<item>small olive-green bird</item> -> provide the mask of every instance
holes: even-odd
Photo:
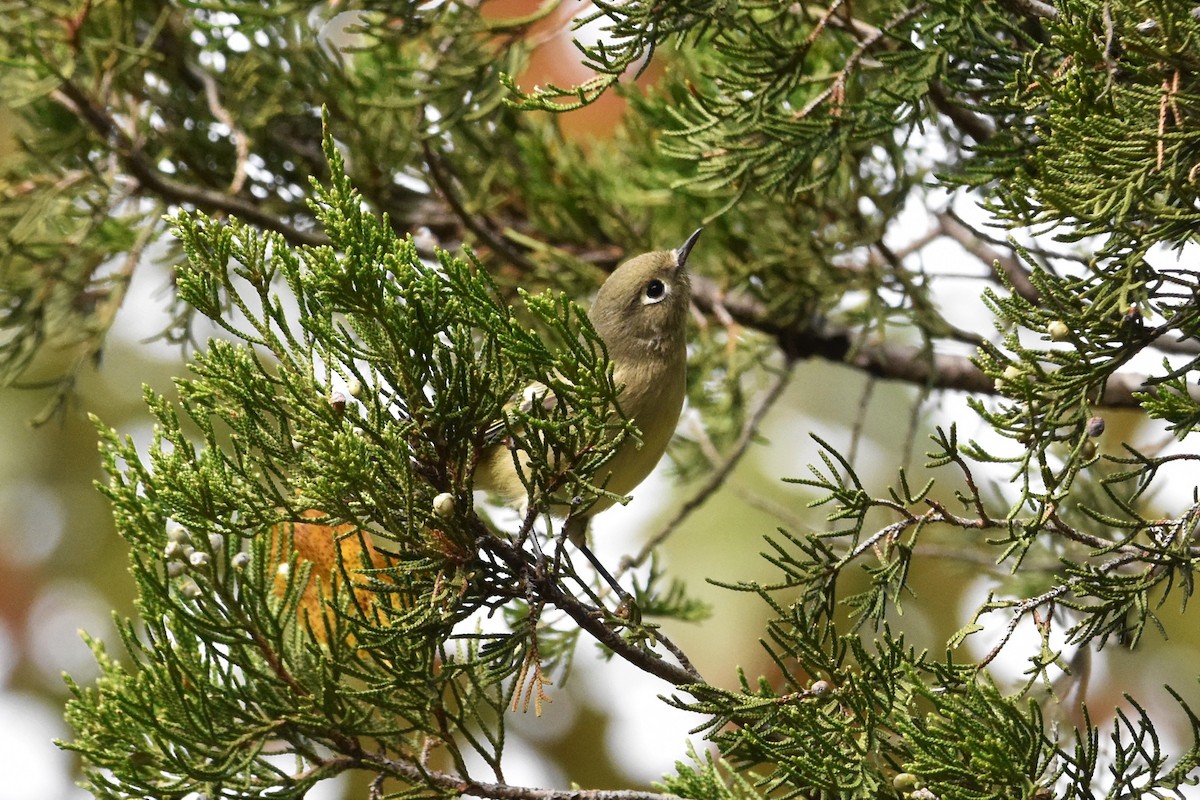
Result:
[[[589,319],[604,342],[612,362],[620,407],[642,433],[641,443],[627,441],[592,480],[616,495],[627,495],[647,477],[660,460],[676,428],[684,401],[686,377],[686,325],[690,303],[690,283],[686,266],[689,253],[703,230],[698,228],[679,248],[637,255],[620,265],[602,285],[589,312]],[[475,471],[475,487],[498,493],[514,504],[523,504],[528,493],[515,467],[513,451],[503,441],[485,450]],[[572,519],[571,538],[581,542],[587,519]],[[615,501],[602,496],[587,510],[589,516],[609,508]],[[526,392],[526,403],[538,396],[537,386]],[[523,464],[527,461],[523,453],[517,453]]]

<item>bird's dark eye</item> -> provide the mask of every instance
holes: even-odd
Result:
[[[645,293],[645,298],[649,301],[657,301],[663,298],[666,292],[665,284],[661,280],[655,279],[649,282],[646,286]]]

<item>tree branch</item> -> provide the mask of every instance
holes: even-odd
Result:
[[[782,395],[793,373],[794,361],[789,360],[763,394],[757,406],[747,419],[733,447],[727,457],[719,463],[702,486],[683,504],[672,519],[644,545],[635,557],[623,559],[617,572],[618,578],[630,569],[640,566],[691,514],[702,506],[723,484],[747,451],[766,415]]]
[[[322,232],[301,229],[286,223],[276,214],[238,196],[186,184],[167,177],[151,164],[142,150],[100,104],[69,80],[65,80],[52,96],[61,104],[80,116],[101,136],[143,188],[159,196],[167,203],[190,205],[200,209],[234,215],[244,221],[279,233],[291,244],[316,246],[330,243],[328,237]]]
[[[349,768],[376,769],[384,771],[417,785],[431,786],[452,792],[457,795],[468,795],[501,800],[679,800],[676,795],[636,790],[570,789],[546,789],[485,782],[427,769],[417,765],[377,755],[359,752],[354,759],[339,759],[339,764]]]
[[[1041,0],[1004,0],[1004,4],[1017,11],[1026,15],[1042,19],[1057,20],[1059,17],[1059,13],[1056,7]]]
[[[928,88],[928,94],[936,109],[954,123],[957,128],[974,139],[978,144],[990,140],[994,133],[993,126],[988,118],[974,113],[967,108],[955,102],[947,93],[943,84],[938,81],[932,81]]]
[[[972,230],[951,214],[943,212],[935,215],[939,230],[946,236],[960,245],[970,254],[981,261],[992,271],[1002,273],[1015,292],[1033,305],[1039,305],[1041,300],[1040,293],[1030,280],[1028,272],[1017,258],[994,249]]]
[[[918,3],[900,12],[887,22],[884,27],[872,29],[860,39],[858,47],[846,57],[841,68],[830,86],[812,98],[800,109],[793,113],[793,119],[803,119],[827,100],[832,99],[839,104],[849,77],[861,60],[877,46],[891,47],[887,38],[895,28],[926,12],[928,8],[927,3]]]
[[[528,272],[534,272],[534,265],[517,246],[511,244],[491,227],[470,213],[454,188],[450,171],[432,145],[428,137],[422,137],[421,146],[428,174],[446,203],[465,229],[470,231],[495,252]]]
[[[997,394],[995,383],[967,357],[944,354],[928,355],[923,347],[888,343],[855,345],[853,329],[834,326],[819,329],[811,323],[784,324],[772,319],[765,305],[748,295],[725,295],[716,282],[703,276],[694,276],[692,280],[692,299],[704,313],[712,313],[719,304],[736,321],[774,338],[785,356],[794,359],[820,358],[846,364],[880,379],[900,381],[942,390],[957,390],[980,394]],[[1146,376],[1134,373],[1117,373],[1108,378],[1098,405],[1106,407],[1140,407],[1134,392],[1156,393],[1157,387],[1146,384]]]
[[[675,686],[707,683],[691,664],[673,664],[660,656],[635,646],[621,636],[617,629],[606,621],[607,613],[595,607],[587,605],[563,587],[556,572],[542,559],[533,564],[530,556],[514,542],[492,533],[482,521],[475,518],[476,537],[486,549],[500,559],[517,575],[534,587],[540,599],[547,604],[559,608],[595,639],[632,665]],[[664,646],[671,650],[675,649],[673,644],[663,641]],[[656,634],[655,638],[662,640],[661,634]]]

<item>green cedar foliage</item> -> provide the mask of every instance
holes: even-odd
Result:
[[[506,713],[540,699],[544,683],[564,668],[582,630],[678,688],[672,703],[705,716],[724,762],[696,756],[663,786],[691,797],[888,797],[908,782],[938,796],[993,798],[1044,796],[1054,786],[1086,796],[1104,766],[1089,728],[1073,748],[1058,739],[1036,703],[998,691],[977,667],[916,650],[882,623],[888,604],[899,603],[917,535],[934,522],[973,527],[902,480],[889,499],[871,500],[835,452],[811,480],[851,528],[771,541],[779,582],[728,587],[758,594],[776,615],[763,640],[784,684],[741,676],[735,691],[708,685],[693,670],[669,666],[673,645],[628,609],[606,610],[601,588],[575,571],[561,541],[534,542],[533,520],[554,501],[597,491],[585,481],[628,431],[612,408],[616,394],[601,344],[577,307],[554,295],[526,298],[540,331],[525,329],[484,272],[443,253],[431,264],[371,214],[344,177],[316,191],[315,212],[335,245],[292,248],[278,236],[183,213],[172,221],[191,262],[178,281],[186,301],[225,327],[232,341],[216,340],[193,363],[194,378],[178,381],[179,403],[147,393],[159,429],[147,455],[101,424],[111,498],[139,589],[139,619],[119,626],[132,663],[119,663],[93,642],[103,675],[92,688],[74,685],[68,716],[78,737],[67,745],[85,756],[88,786],[98,796],[302,796],[315,782],[347,770],[367,770],[402,797],[501,791],[466,775],[467,751],[500,771]],[[536,454],[528,474],[535,505],[518,532],[501,533],[471,505],[470,469],[506,398],[532,379],[552,385],[563,403],[526,414],[508,432]],[[301,600],[313,566],[276,551],[270,526],[315,508],[388,554],[384,563],[339,555],[327,598],[331,612],[316,618]],[[1148,775],[1161,787],[1175,787],[1196,765],[1199,748],[1168,765],[1147,715],[1122,716],[1114,742],[1132,780]],[[665,596],[638,592],[637,611],[696,618],[694,605],[673,586]],[[840,598],[837,577],[875,551],[869,591]],[[971,474],[952,433],[939,435],[930,466],[953,464]],[[902,515],[901,521],[864,537],[866,512],[882,504]],[[335,376],[363,387],[345,407],[330,398]],[[986,518],[989,526],[1018,538],[1032,521]],[[1062,584],[1082,595],[1105,571],[1097,567]],[[481,629],[468,619],[481,612],[503,617],[503,630]],[[1078,624],[1074,635],[1081,644],[1106,633],[1100,623]],[[835,610],[848,602],[858,624],[840,632]],[[456,498],[451,515],[435,511],[434,494]],[[878,632],[871,642],[854,629],[866,622]],[[853,548],[838,553],[828,543],[849,537]],[[335,147],[326,142],[335,175],[342,168]],[[200,432],[199,444],[184,430],[184,418]],[[924,518],[906,509],[924,501]],[[1042,669],[1062,658],[1050,651]]]
[[[1187,3],[1156,0],[769,2],[594,2],[612,36],[581,51],[599,77],[580,86],[512,92],[528,52],[522,35],[555,4],[524,20],[492,21],[470,3],[347,3],[352,45],[333,42],[329,3],[50,2],[4,18],[2,99],[20,113],[0,195],[1,385],[26,380],[36,356],[84,323],[57,397],[97,354],[133,271],[153,244],[178,273],[172,340],[187,341],[195,313],[221,323],[229,337],[203,346],[175,399],[148,394],[158,433],[147,454],[101,424],[111,499],[139,587],[139,619],[121,624],[125,661],[94,645],[104,676],[76,692],[68,712],[90,789],[99,796],[299,796],[321,778],[351,769],[383,777],[378,790],[411,795],[538,796],[466,775],[468,752],[500,773],[506,716],[565,668],[582,633],[674,687],[671,702],[703,714],[721,757],[694,754],[661,788],[687,797],[1115,797],[1177,791],[1200,767],[1200,722],[1180,701],[1191,742],[1168,754],[1144,708],[1131,697],[1104,737],[1088,715],[1076,730],[1053,718],[1040,687],[1072,660],[1063,647],[1137,646],[1169,600],[1184,605],[1195,586],[1197,499],[1156,498],[1155,490],[1198,457],[1185,447],[1197,423],[1197,271],[1187,262],[1196,237],[1200,15]],[[898,469],[893,487],[868,486],[851,458],[825,443],[806,485],[835,527],[798,524],[767,539],[775,582],[728,584],[762,598],[773,617],[762,638],[779,675],[705,683],[648,617],[699,618],[704,610],[655,567],[624,609],[532,523],[550,503],[593,494],[588,478],[630,429],[621,419],[602,347],[573,303],[619,255],[675,242],[702,218],[707,228],[696,305],[719,321],[697,334],[690,391],[718,454],[753,438],[751,391],[758,361],[822,357],[930,389],[965,388],[994,438],[960,442],[955,425],[936,427],[923,469]],[[967,229],[966,251],[982,261],[994,330],[960,330],[944,319],[923,265],[885,244],[906,207],[932,206],[940,239],[961,227],[936,190],[970,191],[1013,237]],[[934,532],[949,529],[960,551],[1007,571],[943,656],[914,648],[894,629],[913,565]],[[528,476],[534,503],[517,530],[499,531],[471,504],[470,465],[508,398],[532,379],[550,384],[565,402],[527,415],[507,431],[537,455]],[[312,509],[384,555],[339,556],[327,584],[329,613],[312,614],[302,589],[318,570],[293,557],[282,577],[271,529]],[[963,663],[954,648],[996,615],[1043,634],[1024,689],[996,688],[982,663]],[[578,146],[533,112],[590,103],[607,90],[626,93],[632,112],[612,142]],[[1184,443],[1180,450],[1096,454],[1108,405],[1138,408]],[[405,233],[421,227],[479,254],[423,260]],[[662,78],[644,93],[621,83],[631,71],[664,65]],[[965,342],[975,355],[955,371],[934,358]],[[343,409],[331,394],[343,382],[363,387]],[[345,158],[321,136],[322,106]],[[449,519],[433,511],[439,494],[455,499]],[[1130,364],[1153,374],[1129,384]],[[518,285],[563,291],[520,295]],[[489,613],[503,626],[471,627]]]
[[[121,625],[135,669],[110,661],[96,644],[105,675],[92,691],[78,688],[68,714],[81,736],[72,746],[86,755],[90,786],[101,796],[176,794],[302,796],[312,783],[337,772],[397,761],[402,767],[381,769],[412,781],[428,747],[444,745],[461,770],[463,749],[499,763],[505,710],[524,684],[556,670],[575,641],[572,630],[558,631],[540,615],[547,597],[528,584],[539,569],[562,589],[579,580],[562,553],[535,557],[493,532],[472,508],[471,472],[504,400],[534,380],[551,387],[561,402],[551,409],[538,405],[507,423],[515,444],[533,454],[527,474],[531,496],[538,498],[518,537],[524,542],[539,511],[596,490],[585,482],[631,430],[611,409],[616,392],[601,342],[578,307],[555,295],[528,296],[525,309],[542,324],[537,332],[525,327],[476,266],[441,253],[436,264],[426,263],[382,221],[363,212],[361,198],[341,176],[313,202],[333,246],[291,249],[280,236],[182,213],[172,221],[191,265],[178,276],[182,299],[226,328],[231,341],[213,340],[191,365],[195,378],[178,380],[179,404],[146,393],[159,427],[147,455],[101,424],[111,501],[130,550],[143,628],[131,621]],[[353,523],[352,536],[369,536],[387,554],[386,565],[339,556],[328,591],[334,614],[315,619],[300,602],[313,565],[280,557],[267,530],[312,508],[325,513],[318,521]],[[460,623],[478,611],[506,614],[510,632],[486,633]],[[334,376],[361,384],[360,402],[331,401]],[[308,767],[290,774],[273,759],[291,753]],[[453,495],[456,512],[435,511],[434,494]],[[337,175],[343,167],[329,139],[326,150]],[[185,430],[184,418],[200,432],[200,444]]]

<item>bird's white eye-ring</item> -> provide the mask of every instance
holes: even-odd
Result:
[[[643,293],[642,302],[647,305],[659,303],[668,295],[668,287],[660,279],[654,279],[647,283]]]

